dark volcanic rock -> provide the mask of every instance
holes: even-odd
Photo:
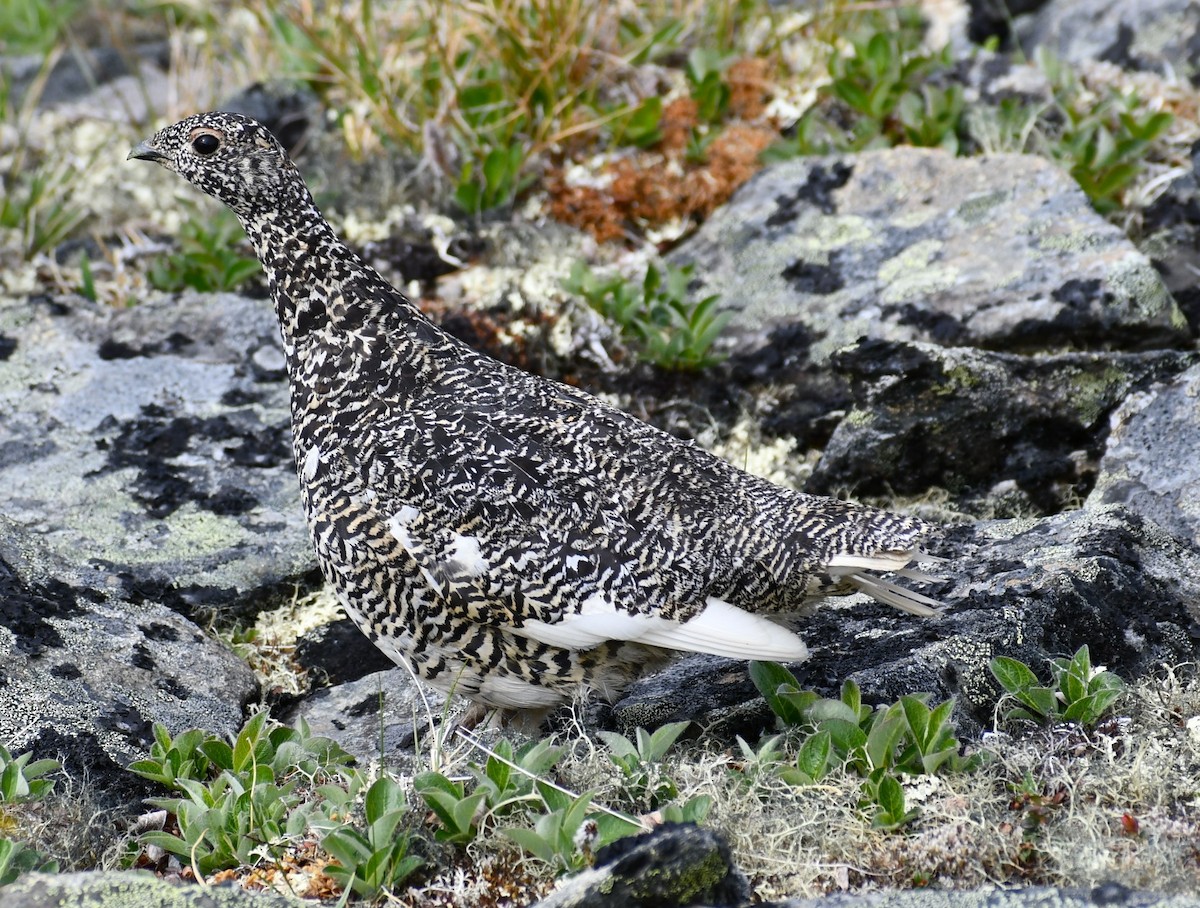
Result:
[[[315,628],[302,636],[296,643],[295,659],[306,672],[318,674],[326,684],[338,684],[356,680],[366,675],[395,668],[395,664],[346,616]]]
[[[1067,354],[1028,357],[964,348],[944,348],[926,344],[866,341],[833,355],[833,367],[850,378],[857,404],[834,432],[808,484],[807,490],[821,495],[838,493],[918,495],[933,487],[947,489],[960,498],[978,497],[997,487],[1011,503],[991,502],[992,509],[1016,506],[1021,513],[1054,513],[1088,495],[1108,428],[1108,414],[1130,394],[1172,377],[1200,360],[1200,354],[1182,352]]]
[[[751,890],[745,876],[732,865],[729,845],[718,832],[690,824],[666,824],[645,835],[619,840],[597,851],[594,866],[563,880],[552,893],[536,903],[535,908],[607,908],[618,905],[630,908],[683,908],[694,905],[719,906],[736,906],[750,903]]]

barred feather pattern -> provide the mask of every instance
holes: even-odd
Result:
[[[421,678],[487,705],[519,710],[546,708],[587,690],[611,698],[675,647],[765,658],[806,654],[798,637],[759,616],[802,613],[818,599],[862,587],[919,615],[932,612],[933,600],[871,574],[871,568],[898,569],[908,562],[932,528],[917,519],[776,487],[580,391],[501,364],[446,335],[335,236],[286,153],[263,126],[240,115],[206,112],[168,127],[134,149],[130,156],[159,162],[236,212],[265,270],[282,333],[290,384],[294,452],[308,526],[322,571],[357,624],[390,658],[409,664]]]

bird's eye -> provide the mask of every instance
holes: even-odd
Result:
[[[220,145],[219,139],[215,136],[209,133],[203,133],[196,136],[192,141],[192,148],[199,154],[205,156],[210,155],[217,151]]]

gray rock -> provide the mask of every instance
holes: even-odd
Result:
[[[936,150],[895,148],[862,154],[799,159],[766,168],[744,186],[673,257],[676,262],[701,262],[699,293],[720,293],[723,305],[738,312],[732,327],[743,334],[742,343],[771,343],[772,332],[789,331],[789,343],[796,344],[796,325],[806,329],[811,360],[818,361],[861,336],[1025,352],[1066,348],[1141,349],[1184,344],[1189,336],[1187,323],[1146,257],[1115,227],[1096,214],[1075,182],[1054,164],[1035,156],[1007,155],[960,159]]]
[[[609,908],[616,905],[634,908],[670,908],[694,905],[731,906],[749,903],[751,893],[746,877],[732,865],[730,847],[717,832],[690,824],[666,824],[645,835],[619,840],[597,852],[595,865],[562,881],[553,892],[535,904],[535,908]]]
[[[1196,44],[1200,29],[1200,3],[1195,0],[1053,0],[1034,15],[1017,23],[1016,30],[1023,48],[1030,56],[1037,48],[1048,48],[1067,63],[1076,65],[1098,60],[1115,64],[1127,70],[1147,70],[1162,73],[1170,72],[1195,81],[1200,75],[1200,61],[1197,57]]]
[[[1200,361],[1200,354],[1167,351],[1143,353],[1076,353],[1024,356],[966,348],[944,348],[929,344],[865,341],[834,354],[833,367],[850,378],[856,407],[839,423],[806,487],[819,495],[836,493],[921,495],[933,487],[949,490],[960,502],[998,490],[986,506],[994,512],[1015,507],[1020,515],[1055,513],[1083,499],[1091,488],[1107,432],[1109,414],[1130,394],[1165,380]]]
[[[32,749],[38,756],[61,759],[70,777],[89,780],[101,803],[121,802],[135,797],[141,781],[121,770],[132,760],[143,757],[152,740],[151,723],[161,722],[174,734],[195,726],[226,736],[241,727],[244,707],[257,695],[257,683],[248,667],[221,644],[205,636],[194,624],[156,601],[123,594],[123,580],[102,570],[78,569],[64,564],[8,521],[0,519],[0,742],[16,753]]]
[[[37,873],[25,875],[3,889],[3,908],[292,908],[297,904],[294,900],[272,893],[253,893],[233,887],[203,887],[193,884],[173,884],[142,872],[77,872],[58,875]]]
[[[972,891],[941,891],[921,890],[882,892],[863,895],[839,894],[810,899],[796,899],[767,904],[761,908],[1093,908],[1097,906],[1114,906],[1128,908],[1197,908],[1200,904],[1200,898],[1188,894],[1170,895],[1133,891],[1115,882],[1099,885],[1091,890],[1044,887],[1033,887],[1017,889],[987,889]]]
[[[323,689],[301,701],[290,715],[280,717],[283,722],[307,721],[314,733],[332,738],[363,765],[382,759],[392,768],[397,768],[396,761],[409,761],[423,749],[428,750],[430,719],[436,724],[444,712],[445,696],[429,687],[418,688],[407,669],[395,668]]]
[[[61,54],[52,67],[37,99],[39,106],[47,107],[78,100],[97,89],[137,72],[146,63],[151,63],[160,71],[166,71],[170,55],[169,44],[163,40],[138,44],[131,48],[73,46],[70,52]],[[19,110],[30,88],[38,81],[47,59],[42,54],[0,58],[0,73],[10,82],[11,104]]]
[[[190,612],[196,608],[253,609],[278,594],[292,594],[294,582],[315,574],[315,563],[303,521],[291,452],[286,383],[277,326],[269,304],[232,295],[184,295],[145,302],[123,311],[88,303],[6,302],[0,310],[0,466],[0,513],[36,535],[68,563],[104,567],[127,591]]]
[[[1184,313],[1194,334],[1200,334],[1200,287],[1197,283],[1197,276],[1200,272],[1200,143],[1192,148],[1192,171],[1173,180],[1142,214],[1142,239],[1138,245],[1151,259],[1167,287]]]
[[[1095,486],[1086,503],[1089,508],[1118,502],[1144,518],[1154,521],[1194,548],[1200,548],[1200,434],[1200,369],[1198,365],[1164,386],[1129,397],[1113,415],[1111,432]]]
[[[862,599],[833,600],[806,619],[800,629],[813,654],[808,661],[791,666],[801,686],[834,696],[844,678],[853,679],[862,689],[865,703],[893,702],[905,693],[929,692],[938,700],[956,696],[959,732],[968,738],[989,727],[1000,690],[986,668],[991,657],[1004,654],[1040,668],[1050,656],[1068,655],[1087,642],[1095,664],[1103,664],[1128,680],[1143,676],[1159,665],[1192,661],[1200,656],[1200,554],[1151,522],[1119,506],[1109,505],[1032,520],[990,521],[952,531],[941,553],[951,558],[937,570],[948,579],[927,589],[948,607],[939,618],[918,621]],[[669,721],[694,720],[711,733],[751,738],[773,721],[748,679],[745,664],[706,657],[688,657],[666,671],[634,684],[614,707],[609,721],[626,733],[638,726],[652,728]]]

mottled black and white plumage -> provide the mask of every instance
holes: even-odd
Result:
[[[159,162],[236,212],[263,265],[282,330],[290,383],[295,456],[310,533],[324,574],[358,625],[394,660],[408,662],[422,678],[486,705],[537,711],[589,690],[610,697],[670,650],[707,652],[742,659],[799,660],[808,654],[799,637],[763,615],[796,613],[824,595],[865,590],[877,599],[919,615],[932,614],[933,601],[871,574],[904,569],[930,527],[913,518],[779,488],[572,388],[502,365],[445,334],[335,236],[283,149],[262,125],[236,114],[209,113],[186,118],[136,147],[129,156]]]

